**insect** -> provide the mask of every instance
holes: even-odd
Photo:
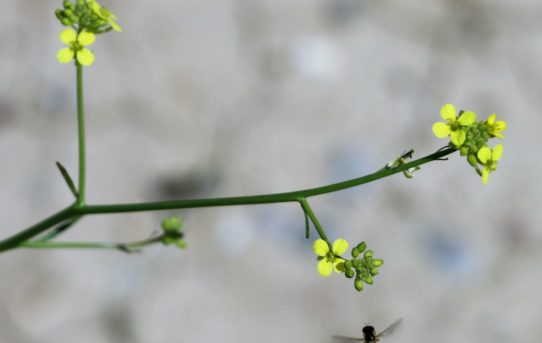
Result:
[[[407,163],[407,159],[412,158],[414,151],[413,149],[410,149],[398,157],[392,160],[386,164],[385,168],[388,169],[392,169],[400,166]],[[414,172],[420,169],[419,165],[411,168],[404,170],[403,171],[404,176],[408,178],[412,178]]]
[[[333,336],[334,342],[355,342],[370,343],[374,343],[379,341],[381,337],[386,336],[392,333],[399,325],[402,321],[402,317],[393,323],[384,330],[378,334],[375,334],[375,330],[373,326],[369,325],[364,326],[362,330],[363,334],[363,338],[359,338],[343,336]]]
[[[403,154],[387,163],[385,167],[385,168],[389,169],[397,167],[403,164],[406,164],[408,158],[412,158],[414,151],[415,150],[411,149],[410,150],[403,152]]]

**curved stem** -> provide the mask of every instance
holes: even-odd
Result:
[[[80,206],[84,205],[85,201],[86,179],[86,162],[85,127],[84,107],[83,90],[83,66],[76,61],[76,80],[77,102],[78,137],[79,179],[79,184],[77,200],[77,205]]]
[[[77,203],[66,208],[30,227],[12,236],[0,241],[0,252],[14,248],[54,226],[71,218],[94,214],[149,211],[175,209],[220,206],[249,205],[284,202],[300,202],[301,199],[333,192],[357,186],[383,178],[426,163],[437,160],[456,151],[452,146],[393,168],[384,167],[376,172],[365,176],[325,186],[291,192],[235,197],[179,200],[171,201],[124,204],[94,205],[88,205]]]

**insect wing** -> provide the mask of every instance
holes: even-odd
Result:
[[[376,336],[377,339],[381,337],[386,336],[392,333],[401,323],[403,319],[401,318],[400,318],[393,323],[384,330],[377,335]]]
[[[333,336],[332,337],[334,342],[340,343],[340,342],[344,343],[349,342],[364,342],[364,340],[363,338],[359,338],[344,336],[339,336],[335,335]]]

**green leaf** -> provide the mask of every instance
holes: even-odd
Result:
[[[75,198],[77,199],[78,197],[78,192],[73,181],[65,168],[61,163],[57,161],[56,164],[60,172]]]

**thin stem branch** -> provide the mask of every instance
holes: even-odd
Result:
[[[164,236],[160,235],[161,236],[153,237],[148,239],[126,243],[98,242],[67,242],[37,241],[29,241],[21,243],[19,247],[34,249],[107,249],[118,250],[129,253],[140,251],[143,247],[160,242]]]
[[[314,213],[311,208],[309,204],[305,198],[300,198],[298,200],[302,207],[305,213],[309,217],[313,224],[317,232],[321,239],[325,240],[329,245],[329,241],[322,227]]]

